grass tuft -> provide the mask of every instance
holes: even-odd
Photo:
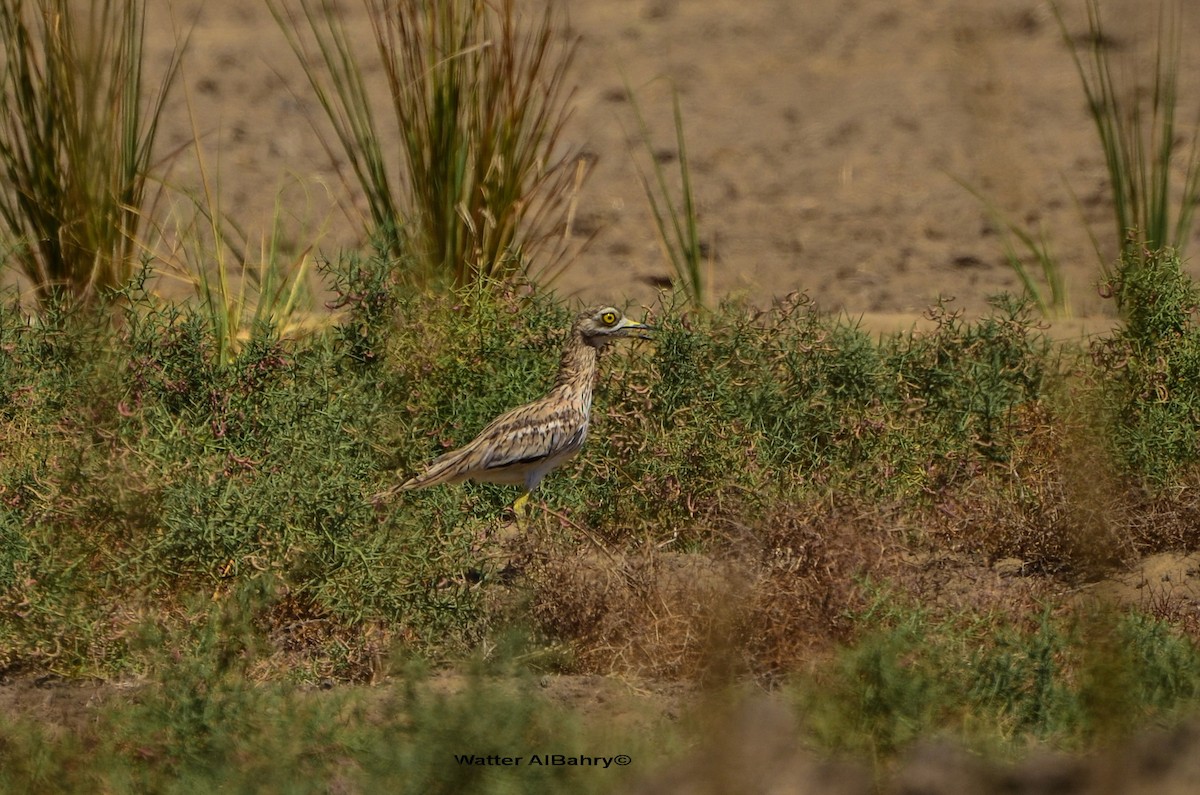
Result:
[[[570,216],[585,164],[561,146],[561,135],[570,113],[569,71],[578,39],[566,33],[552,5],[532,16],[520,12],[513,0],[386,4],[366,0],[378,59],[387,80],[391,115],[401,136],[401,164],[389,163],[381,147],[376,108],[363,78],[364,68],[332,6],[322,0],[304,0],[301,21],[274,3],[272,8],[334,128],[339,147],[353,169],[355,183],[368,199],[370,234],[393,256],[407,255],[405,277],[415,285],[446,284],[460,287],[477,281],[508,282],[521,279],[547,284],[563,268],[571,243]],[[397,191],[391,169],[402,166],[404,188]],[[317,62],[329,73],[318,73]]]
[[[1136,256],[1170,247],[1182,253],[1191,236],[1195,207],[1200,198],[1200,137],[1194,132],[1186,140],[1177,125],[1179,63],[1181,54],[1181,6],[1169,11],[1166,4],[1160,4],[1158,38],[1150,86],[1123,84],[1115,72],[1110,38],[1104,26],[1099,0],[1086,0],[1088,34],[1080,39],[1071,37],[1057,2],[1051,5],[1081,81],[1091,115],[1099,137],[1111,183],[1117,247]],[[1187,141],[1181,180],[1173,166],[1180,140]],[[1112,276],[1105,259],[1100,260],[1106,279]]]
[[[147,189],[152,155],[162,109],[177,74],[185,42],[175,46],[159,87],[147,97],[143,77],[144,18],[140,3],[125,0],[99,0],[84,6],[64,0],[15,0],[0,7],[0,47],[6,55],[0,81],[0,168],[5,185],[0,191],[0,221],[6,247],[43,308],[58,303],[88,303],[125,285],[137,269],[142,230],[147,216]]]

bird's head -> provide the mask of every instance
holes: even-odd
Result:
[[[574,326],[574,330],[586,344],[596,348],[602,348],[614,339],[631,337],[649,340],[656,328],[627,318],[622,311],[612,307],[593,307],[584,311],[577,316]]]

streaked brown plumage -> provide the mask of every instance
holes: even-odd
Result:
[[[485,427],[473,441],[432,461],[423,472],[398,487],[407,490],[470,480],[524,486],[524,491],[513,506],[520,515],[529,495],[549,472],[575,455],[585,441],[588,429],[593,387],[599,350],[614,339],[629,337],[648,338],[653,327],[627,319],[618,309],[609,306],[586,309],[576,317],[561,360],[555,384],[544,397],[503,414]]]

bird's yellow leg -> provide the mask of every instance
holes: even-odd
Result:
[[[528,516],[529,511],[528,504],[530,496],[530,492],[526,491],[519,496],[512,506],[513,510],[518,522],[525,520]]]

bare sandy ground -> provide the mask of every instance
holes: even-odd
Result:
[[[599,230],[598,237],[556,284],[560,292],[586,300],[648,302],[669,273],[634,164],[644,147],[627,133],[635,129],[622,69],[647,116],[659,152],[675,150],[670,98],[673,86],[681,97],[703,237],[712,249],[711,295],[741,295],[760,303],[793,290],[807,290],[823,308],[857,314],[910,317],[944,295],[971,312],[984,308],[989,294],[1020,289],[985,211],[955,178],[975,186],[1035,234],[1043,232],[1066,269],[1074,314],[1087,318],[1112,312],[1095,290],[1099,264],[1085,230],[1091,224],[1110,260],[1117,252],[1102,156],[1067,49],[1048,4],[1031,0],[806,0],[565,0],[570,34],[581,37],[574,73],[577,89],[567,142],[598,160],[579,200],[579,234]],[[218,171],[224,208],[249,230],[264,229],[281,194],[298,244],[318,238],[326,252],[355,242],[357,221],[335,208],[357,202],[319,142],[324,120],[294,56],[264,2],[177,0],[172,6],[178,23],[195,19],[183,83],[164,124],[163,153],[182,147],[199,128],[210,171]],[[1115,53],[1133,72],[1153,50],[1157,15],[1136,0],[1106,0],[1104,7]],[[337,5],[370,64],[369,29],[360,0],[342,0]],[[194,158],[189,152],[173,161],[173,182],[196,185]],[[1064,3],[1072,36],[1086,31],[1081,1]],[[155,57],[163,59],[172,38],[157,11]],[[1184,42],[1196,41],[1200,16],[1189,8],[1184,15]],[[1185,84],[1184,121],[1194,119],[1196,94]],[[367,76],[383,101],[381,74],[370,68]],[[1194,65],[1200,48],[1190,47],[1184,65]]]

